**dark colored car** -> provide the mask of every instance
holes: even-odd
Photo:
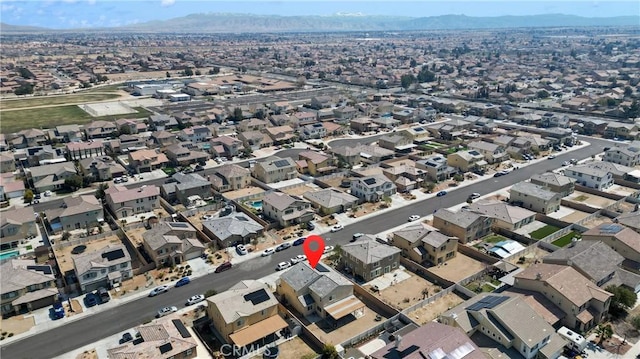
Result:
[[[446,195],[447,193],[447,191],[441,191],[437,193],[437,197],[441,197]]]
[[[186,277],[184,277],[179,280],[176,283],[175,287],[180,287],[186,285],[190,283],[190,279],[187,275]]]
[[[60,302],[56,302],[53,306],[53,318],[56,319],[60,319],[65,317],[65,312],[64,308]]]
[[[315,229],[315,225],[311,222],[308,222],[307,225],[307,229],[309,230],[313,230]]]
[[[34,197],[36,199],[41,199],[41,195],[38,193],[36,193]]]
[[[109,292],[103,287],[101,287],[96,290],[96,296],[99,297],[100,302],[103,303],[109,302],[110,298]]]
[[[99,301],[98,296],[97,296],[93,293],[89,293],[85,296],[84,300],[86,308],[87,307],[91,307],[97,305]]]
[[[133,336],[129,333],[127,332],[123,334],[119,341],[119,344],[123,344],[133,340]]]
[[[504,173],[500,172],[496,172],[493,177],[500,177],[504,175]]]
[[[298,246],[303,244],[306,239],[306,237],[302,237],[297,239],[292,243],[293,245],[294,246]]]
[[[287,242],[286,242],[277,246],[275,250],[276,250],[276,252],[282,251],[287,249],[291,247],[291,244]]]
[[[227,261],[228,262],[225,262],[220,265],[215,269],[215,273],[219,273],[227,270],[231,268],[232,268],[232,263]]]

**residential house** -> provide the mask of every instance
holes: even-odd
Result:
[[[187,328],[179,318],[170,317],[164,318],[154,323],[140,325],[133,330],[139,334],[139,338],[112,348],[107,349],[107,359],[136,358],[177,359],[192,359],[198,357],[198,342],[192,333],[192,329]]]
[[[413,144],[413,139],[409,136],[404,136],[397,134],[392,134],[383,136],[378,139],[378,146],[392,151],[397,152],[403,153],[408,151],[410,152],[416,145]]]
[[[440,323],[461,329],[464,333],[484,342],[490,340],[496,343],[486,345],[494,348],[489,349],[488,357],[504,357],[515,358],[522,357],[526,359],[541,358],[557,359],[561,357],[566,343],[535,309],[518,295],[483,293],[443,313],[438,319]]]
[[[15,160],[17,160],[20,165],[24,167],[33,167],[46,164],[57,163],[66,161],[65,154],[65,149],[61,148],[54,148],[50,145],[42,145],[20,149],[14,149],[11,154]]]
[[[292,225],[309,222],[314,219],[314,212],[311,208],[311,204],[299,197],[295,196],[291,196],[284,193],[274,192],[269,193],[263,198],[262,207],[263,214],[267,217],[277,221],[280,226],[285,227]]]
[[[16,169],[16,162],[12,152],[0,152],[0,173],[14,172]]]
[[[568,246],[559,249],[543,258],[543,263],[571,266],[602,289],[612,285],[618,286],[622,285],[636,293],[640,291],[640,275],[621,268],[625,258],[602,241],[585,240],[581,241],[573,242]]]
[[[578,126],[578,131],[585,135],[592,135],[596,134],[603,135],[606,129],[609,122],[605,120],[601,119],[588,118],[583,120],[581,124],[583,126]]]
[[[551,172],[544,172],[546,173],[532,175],[531,179],[531,183],[542,186],[553,192],[557,193],[561,195],[561,197],[565,197],[569,195],[574,192],[575,184],[575,179]]]
[[[347,210],[355,207],[358,202],[358,198],[342,191],[331,188],[329,188],[316,191],[311,191],[303,193],[303,198],[307,200],[311,203],[312,207],[316,208],[319,214],[324,215],[334,214],[346,212]]]
[[[292,127],[287,125],[283,125],[285,126],[269,127],[265,129],[266,133],[270,136],[274,144],[282,144],[295,141],[296,136]]]
[[[200,151],[190,149],[187,143],[180,143],[169,146],[165,150],[166,156],[173,164],[181,166],[185,166],[197,163],[205,162],[210,157],[207,153]]]
[[[14,198],[23,198],[25,191],[25,185],[23,180],[15,178],[12,173],[8,173],[0,175],[0,201],[8,200]]]
[[[71,160],[79,160],[85,158],[101,157],[106,155],[106,151],[105,142],[99,140],[94,141],[86,142],[72,142],[66,144],[66,153],[67,157]]]
[[[599,190],[603,190],[613,185],[613,176],[611,172],[601,167],[587,164],[583,165],[573,166],[564,170],[565,176],[575,179],[576,183],[583,186]]]
[[[314,269],[308,262],[304,261],[297,264],[291,269],[282,274],[276,284],[276,292],[282,299],[287,301],[297,312],[306,317],[314,314],[333,323],[339,324],[343,320],[350,320],[355,317],[357,319],[365,315],[366,306],[353,294],[353,284],[336,271],[323,263],[318,263]]]
[[[109,245],[98,250],[77,254],[73,254],[72,257],[75,273],[79,284],[80,290],[84,293],[90,292],[102,287],[109,289],[117,287],[124,280],[133,278],[133,274],[131,262],[131,258],[125,246],[121,244]]]
[[[93,195],[82,195],[75,197],[64,197],[62,207],[45,210],[46,219],[52,232],[57,233],[61,231],[69,231],[79,229],[87,229],[96,226],[100,223],[104,222],[104,216],[102,202]]]
[[[42,145],[46,143],[47,139],[46,133],[39,129],[31,128],[33,129],[27,129],[16,133],[10,141],[9,143],[12,148],[17,149],[25,148]]]
[[[494,222],[493,218],[483,214],[467,211],[454,212],[446,208],[441,208],[434,213],[433,222],[433,226],[446,235],[456,237],[464,244],[481,238],[491,233],[491,228]]]
[[[296,178],[298,174],[296,164],[296,162],[289,157],[284,158],[272,157],[264,161],[257,162],[252,169],[254,177],[265,183],[274,183],[295,178]]]
[[[453,167],[463,172],[482,170],[486,167],[488,163],[482,154],[476,150],[463,150],[447,155],[447,161],[448,165]]]
[[[421,187],[423,183],[428,177],[428,172],[422,169],[412,166],[414,163],[410,161],[408,162],[402,162],[402,164],[384,169],[383,174],[388,178],[393,181],[396,186],[398,191],[405,193],[415,189]]]
[[[238,134],[238,139],[241,140],[245,148],[251,148],[252,150],[256,150],[262,148],[269,147],[273,145],[273,141],[269,135],[260,131],[246,131]]]
[[[201,198],[206,198],[211,197],[213,193],[211,183],[207,179],[196,173],[185,174],[183,173],[175,173],[171,178],[176,182],[166,183],[161,186],[161,196],[171,203],[177,201],[187,207],[191,205],[189,197],[198,196]]]
[[[293,113],[293,120],[288,116],[284,118],[279,118],[273,115],[272,122],[277,126],[281,126],[286,125],[292,122],[296,125],[293,126],[302,126],[314,123],[317,121],[317,115],[315,112],[305,111],[301,111]]]
[[[466,210],[481,214],[494,219],[493,225],[496,227],[514,231],[534,221],[535,219],[536,212],[531,211],[524,208],[509,205],[509,204],[499,201],[501,202],[480,202],[471,204],[469,209]]]
[[[118,130],[116,123],[109,121],[98,120],[87,124],[83,126],[85,134],[86,140],[100,138],[105,138],[117,136]]]
[[[391,244],[399,248],[404,256],[419,264],[428,263],[435,265],[439,265],[455,257],[457,253],[458,242],[457,238],[445,235],[433,228],[420,224],[416,224],[394,231],[391,238]]]
[[[636,211],[634,212],[624,213],[619,215],[615,218],[613,220],[614,223],[618,223],[630,228],[639,233],[640,233],[640,211]]]
[[[391,118],[393,117],[375,117],[371,119],[372,123],[378,127],[374,127],[376,128],[389,129],[389,130],[393,129],[399,125],[401,121]]]
[[[159,222],[142,234],[143,242],[143,246],[147,254],[151,257],[157,268],[164,266],[173,266],[201,256],[205,250],[205,246],[196,238],[196,229],[188,223],[182,222]]]
[[[376,202],[381,200],[385,197],[389,197],[396,193],[397,189],[396,185],[384,176],[380,175],[375,175],[373,176],[354,178],[351,182],[351,194],[359,199],[360,202]]]
[[[370,359],[421,359],[427,357],[436,357],[444,354],[443,358],[454,357],[458,357],[460,353],[464,353],[464,359],[486,359],[486,357],[472,340],[462,331],[458,328],[454,328],[437,322],[429,322],[424,325],[407,333],[402,335],[400,342],[394,341],[379,349],[370,355]]]
[[[634,141],[629,144],[625,146],[616,146],[609,149],[605,151],[604,161],[622,165],[629,167],[632,167],[640,165],[640,141]]]
[[[83,136],[83,132],[78,124],[72,124],[68,125],[62,125],[56,126],[55,131],[55,135],[60,138],[61,142],[78,142],[82,140]]]
[[[156,150],[148,149],[146,150],[140,150],[128,153],[128,158],[129,166],[137,173],[151,172],[151,171],[162,168],[169,163],[169,160],[165,154]]]
[[[267,344],[277,339],[279,331],[288,326],[287,322],[279,315],[279,302],[266,284],[253,280],[246,280],[240,282],[223,292],[207,298],[207,316],[212,322],[215,329],[226,343],[233,345],[238,348],[246,347],[253,348]]]
[[[0,305],[2,317],[14,314],[29,312],[52,305],[58,298],[59,292],[56,286],[56,278],[50,265],[42,264],[38,264],[32,259],[19,260],[15,259],[11,259],[0,264],[0,294],[1,300]]]
[[[423,159],[415,161],[416,165],[416,168],[424,170],[427,172],[427,176],[430,180],[435,182],[444,181],[452,176],[457,170],[453,167],[448,165],[446,158],[441,155],[436,155]]]
[[[320,176],[329,174],[337,170],[337,168],[334,164],[333,157],[316,151],[304,151],[299,153],[298,170],[302,173],[307,173],[313,176]]]
[[[251,174],[250,170],[235,164],[227,164],[214,168],[214,172],[208,177],[214,189],[220,193],[245,188],[251,185]]]
[[[179,124],[176,118],[172,116],[161,114],[156,114],[149,116],[149,125],[152,130],[157,131],[163,131],[172,129],[177,128]]]
[[[368,163],[377,163],[394,157],[394,151],[371,145],[364,145],[360,144],[353,147],[343,146],[336,146],[331,148],[331,152],[342,162],[346,163],[352,166],[358,165],[363,162]]]
[[[31,180],[36,191],[40,193],[47,191],[47,190],[52,191],[58,190],[63,188],[65,180],[77,174],[75,166],[72,162],[60,162],[62,163],[57,163],[25,169],[27,179]]]
[[[556,127],[565,128],[569,127],[569,117],[566,115],[560,115],[552,113],[545,113],[541,118],[540,125],[543,127]]]
[[[563,312],[564,316],[561,320],[562,325],[580,332],[587,331],[601,322],[608,312],[611,302],[612,294],[600,288],[572,267],[560,265],[543,263],[538,263],[530,266],[515,275],[514,288],[531,291],[542,294]]]
[[[159,196],[160,192],[159,187],[152,185],[144,185],[138,188],[128,189],[122,186],[114,186],[110,187],[105,190],[106,196],[106,204],[118,220],[138,214],[152,212],[154,209],[159,208]]]
[[[128,119],[119,119],[115,121],[115,123],[120,133],[138,134],[138,133],[147,131],[147,125],[143,119]]]
[[[311,98],[311,108],[318,110],[321,109],[326,108],[330,108],[335,107],[335,102],[331,96],[316,96]]]
[[[179,140],[175,133],[170,132],[162,130],[163,131],[156,131],[151,134],[151,138],[158,146],[163,147],[167,147],[171,145],[175,144],[179,142]]]
[[[369,132],[377,130],[380,126],[373,122],[371,118],[365,117],[361,117],[359,118],[355,118],[350,121],[349,125],[350,129],[358,133],[362,133]]]
[[[640,233],[636,232],[632,229],[618,223],[604,223],[585,231],[582,235],[582,241],[601,241],[613,249],[627,260],[632,262],[627,264],[634,269],[640,268],[637,263],[640,263]]]
[[[634,140],[638,139],[638,128],[637,124],[629,123],[609,122],[604,132],[603,137],[616,139],[615,138],[627,140]]]
[[[355,118],[359,115],[359,111],[355,108],[351,106],[343,106],[333,109],[333,114],[338,121],[349,121]]]
[[[210,238],[218,243],[220,247],[226,248],[235,246],[239,244],[248,244],[254,239],[261,235],[264,230],[264,226],[253,219],[244,213],[240,212],[236,212],[227,216],[206,220],[202,222],[203,226],[203,232]]]
[[[211,138],[211,130],[206,126],[200,125],[186,128],[181,130],[177,135],[178,138],[183,141],[189,141],[194,143],[206,141]]]
[[[299,133],[299,137],[301,140],[316,139],[321,139],[327,136],[327,130],[323,123],[314,123],[309,125],[301,126],[298,131]]]
[[[473,141],[467,145],[470,150],[474,150],[481,153],[486,161],[490,164],[497,163],[504,161],[508,159],[508,155],[505,150],[503,146],[497,144],[484,141]]]
[[[269,121],[261,119],[255,118],[251,118],[251,119],[243,121],[241,121],[238,125],[238,129],[243,132],[248,131],[260,131],[265,129],[270,125]],[[285,115],[280,115],[283,116],[287,116]],[[285,124],[284,122],[283,125]]]
[[[78,161],[78,167],[83,176],[91,178],[95,181],[107,181],[117,177],[127,174],[127,170],[123,166],[115,162],[111,157],[105,156],[104,157],[86,158]]]
[[[428,131],[422,126],[417,126],[419,127],[414,127],[400,131],[398,132],[403,135],[409,136],[414,144],[426,144],[433,139]]]
[[[512,186],[510,190],[510,195],[509,202],[534,211],[544,214],[555,212],[560,208],[561,194],[553,192],[546,187],[529,182],[519,182]]]
[[[231,158],[239,155],[244,148],[242,141],[237,139],[230,136],[219,136],[210,140],[211,148],[213,153],[220,157],[224,157]]]
[[[373,237],[369,235],[364,235],[355,242],[343,245],[339,266],[355,276],[361,278],[366,282],[368,282],[380,276],[395,270],[399,267],[400,253],[400,249],[380,243]]]

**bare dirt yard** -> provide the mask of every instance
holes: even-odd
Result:
[[[299,337],[295,337],[282,344],[278,346],[280,350],[278,357],[280,359],[299,359],[313,355],[317,355],[312,348]],[[262,356],[255,356],[251,359],[262,359]]]
[[[445,265],[436,266],[428,268],[429,271],[443,278],[453,282],[457,282],[472,275],[481,271],[485,268],[485,263],[478,261],[459,252],[458,252],[455,257],[446,262]]]
[[[416,275],[412,274],[410,278],[401,281],[378,292],[379,299],[393,307],[401,311],[415,304],[424,299],[429,295],[433,295],[437,291],[441,290],[441,287],[434,284]]]
[[[324,321],[317,322],[310,325],[308,327],[320,340],[326,343],[340,343],[348,339],[373,327],[381,321],[387,319],[386,317],[376,312],[368,306],[365,310],[365,314],[363,317],[356,319],[353,316],[351,321],[336,328],[331,327]],[[378,315],[380,321],[375,320]]]
[[[454,293],[448,293],[448,294],[425,306],[412,312],[408,313],[408,316],[418,324],[423,325],[433,320],[446,311],[465,301],[463,299]]]
[[[11,317],[7,319],[0,319],[0,329],[2,333],[2,339],[12,332],[14,336],[28,331],[35,325],[35,321],[33,316],[26,317],[23,315],[16,315],[18,316]]]

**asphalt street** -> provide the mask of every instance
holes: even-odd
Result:
[[[142,298],[59,327],[54,330],[38,334],[3,347],[0,352],[2,358],[49,358],[57,356],[149,321],[160,308],[172,305],[183,307],[187,298],[193,295],[205,293],[209,288],[222,292],[241,280],[261,278],[274,272],[277,264],[303,252],[301,245],[266,257],[244,262],[229,270],[219,274],[213,274],[195,279],[189,285],[179,288],[173,288],[169,292],[153,298]],[[423,216],[431,214],[439,208],[446,208],[466,201],[469,194],[476,192],[483,194],[498,190],[529,178],[533,175],[562,167],[562,162],[574,158],[580,160],[602,152],[604,147],[610,146],[612,142],[579,136],[580,139],[590,142],[591,146],[575,151],[559,154],[554,160],[546,160],[518,169],[503,177],[491,178],[468,186],[450,190],[446,196],[428,199],[388,212],[383,216],[369,218],[347,226],[340,232],[325,234],[324,238],[327,245],[346,244],[351,238],[352,234],[359,232],[373,234],[395,227],[407,222],[410,215],[417,214]]]

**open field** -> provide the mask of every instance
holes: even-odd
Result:
[[[8,100],[3,101],[2,110],[7,110],[32,107],[43,106],[63,105],[73,103],[85,103],[101,101],[115,99],[121,97],[121,94],[117,93],[80,93],[82,94],[77,94],[57,96],[46,96],[32,97]]]
[[[12,111],[4,111],[0,112],[0,133],[10,133],[31,128],[53,128],[58,125],[75,124],[83,124],[95,120],[113,120],[123,118],[144,118],[149,116],[152,112],[140,107],[133,107],[138,113],[111,116],[93,117],[75,105],[28,109],[23,109]]]

